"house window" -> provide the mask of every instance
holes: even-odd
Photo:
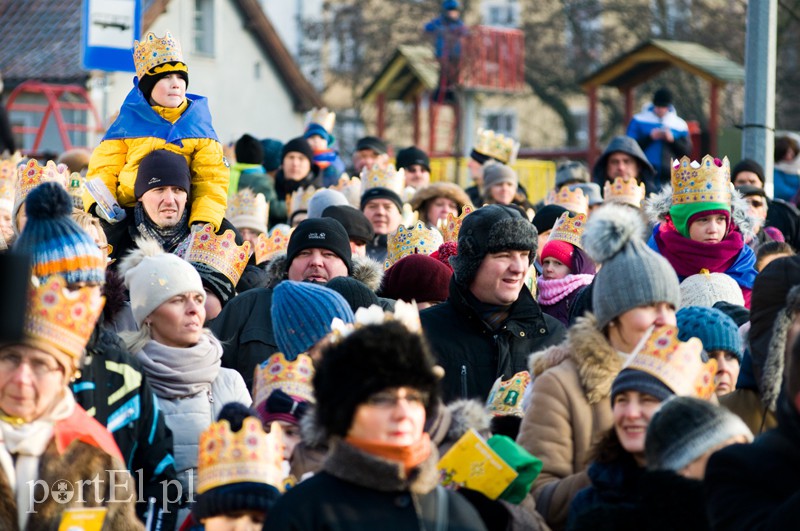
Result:
[[[485,25],[498,27],[511,28],[515,28],[519,27],[520,12],[518,0],[491,0],[483,3],[483,20]]]
[[[515,138],[517,137],[517,124],[518,122],[516,112],[511,110],[492,110],[484,112],[484,128],[493,130],[496,133]]]
[[[213,56],[215,51],[214,46],[214,0],[195,0],[194,23],[194,36],[195,52],[199,54]]]

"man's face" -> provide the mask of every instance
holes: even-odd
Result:
[[[405,185],[418,189],[427,186],[430,182],[430,173],[426,168],[419,164],[413,164],[404,169],[405,177]]]
[[[354,166],[357,172],[360,173],[362,169],[367,168],[368,170],[377,164],[381,169],[385,169],[388,163],[388,154],[381,154],[371,149],[362,149],[357,151],[354,157]]]
[[[372,225],[375,234],[380,235],[389,234],[396,231],[402,219],[401,214],[394,202],[388,199],[379,198],[370,200],[364,207],[364,214]]]
[[[350,239],[350,247],[352,256],[365,257],[367,256],[366,245],[367,247],[367,242],[360,240],[356,240]]]
[[[748,204],[748,214],[760,222],[759,225],[762,225],[767,216],[767,208],[766,199],[759,195],[745,196],[744,199]]]
[[[301,250],[294,258],[289,266],[288,273],[289,280],[298,281],[306,281],[318,283],[326,283],[333,278],[348,276],[347,266],[341,258],[334,252],[326,249],[315,248]]]
[[[290,180],[299,181],[305,178],[311,172],[311,161],[303,154],[299,152],[288,152],[282,162],[282,167],[285,177]]]
[[[181,188],[173,186],[166,186],[151,189],[144,193],[139,200],[143,205],[146,214],[155,224],[162,228],[174,227],[178,223],[182,216],[187,202],[187,192]]]
[[[736,187],[748,185],[760,188],[763,188],[764,186],[756,173],[749,171],[741,171],[735,176],[733,183]]]
[[[486,255],[480,265],[475,277],[470,285],[470,291],[481,302],[494,305],[508,305],[516,301],[522,288],[529,265],[529,251],[509,250]]]
[[[612,180],[618,177],[629,178],[638,178],[638,165],[636,159],[627,153],[621,152],[614,152],[609,155],[606,164],[607,180]]]
[[[480,187],[483,182],[483,164],[470,157],[468,159],[468,168],[471,176],[476,185]]]
[[[669,111],[669,107],[667,106],[654,106],[653,110],[654,114],[660,118],[663,118]]]

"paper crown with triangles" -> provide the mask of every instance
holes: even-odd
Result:
[[[149,32],[139,41],[134,42],[133,56],[137,77],[141,80],[145,74],[161,73],[159,67],[168,63],[181,63],[177,65],[171,65],[162,71],[179,71],[188,72],[181,49],[180,43],[168,30],[163,37],[156,36],[153,32]]]
[[[501,376],[494,383],[489,393],[486,405],[488,410],[496,416],[511,416],[524,417],[524,412],[522,403],[525,390],[530,382],[531,378],[528,371],[522,371],[513,375],[510,379],[503,381]]]
[[[68,168],[65,164],[57,164],[52,161],[47,161],[44,167],[40,165],[35,159],[31,159],[24,165],[20,165],[17,169],[18,175],[15,196],[15,205],[21,204],[32,190],[40,184],[47,182],[56,182],[67,188],[70,172]]]
[[[17,168],[22,158],[19,152],[10,155],[5,152],[0,159],[0,207],[12,212],[13,207],[17,182]]]
[[[705,363],[701,356],[703,346],[701,340],[694,337],[685,342],[678,340],[678,327],[670,325],[665,325],[653,329],[651,333],[643,338],[622,369],[634,369],[654,376],[668,387],[678,396],[693,396],[703,399],[708,399],[715,393],[715,376],[717,369],[717,360],[711,359]]]
[[[512,138],[496,133],[492,130],[484,129],[478,129],[477,133],[478,137],[473,149],[480,154],[497,160],[504,164],[510,164],[515,161],[519,147],[519,143]]]
[[[362,190],[362,183],[360,177],[349,177],[346,173],[342,173],[338,181],[335,185],[329,186],[330,189],[341,192],[347,199],[349,204],[355,208],[360,209],[360,201]]]
[[[263,194],[255,192],[249,188],[243,188],[229,198],[225,216],[237,229],[247,228],[263,233],[267,232],[268,219],[269,213],[269,206]]]
[[[684,157],[679,160],[672,160],[671,184],[673,190],[672,205],[712,202],[717,203],[731,203],[733,186],[730,180],[730,165],[727,157],[721,160],[706,154],[700,162],[693,161],[688,157]]]
[[[577,247],[582,249],[581,238],[587,219],[586,214],[581,213],[563,212],[559,218],[557,219],[549,236],[548,241],[563,241]]]
[[[289,195],[287,195],[286,203],[287,205],[287,218],[290,220],[293,214],[299,211],[308,211],[308,204],[312,196],[316,193],[317,189],[313,186],[309,186],[306,188],[300,187]]]
[[[85,189],[85,177],[77,172],[71,172],[67,185],[67,190],[71,197],[73,202],[73,205],[76,209],[83,210],[83,201],[82,197]]]
[[[362,184],[362,196],[367,190],[378,187],[388,189],[392,191],[402,198],[405,186],[405,177],[403,168],[397,170],[394,165],[390,164],[384,169],[380,168],[377,164],[370,169],[364,167],[361,172],[360,177]]]
[[[261,264],[272,259],[275,255],[286,252],[292,229],[284,230],[280,227],[275,227],[270,234],[262,233],[258,235],[255,252],[256,260],[256,265]]]
[[[325,107],[321,108],[314,108],[306,113],[305,120],[305,125],[306,127],[311,124],[317,124],[323,127],[328,133],[332,133],[335,124],[336,116],[335,112],[331,112]]]
[[[557,192],[553,200],[554,204],[561,206],[573,212],[586,214],[588,213],[589,201],[588,196],[584,193],[583,189],[576,185],[564,185]]]
[[[268,484],[282,491],[283,436],[279,424],[273,423],[269,434],[265,433],[261,420],[255,417],[248,417],[243,420],[241,428],[238,432],[233,432],[227,419],[213,423],[200,435],[198,461],[198,494],[203,494],[214,488],[240,483],[251,483]]]
[[[374,304],[367,308],[363,307],[358,308],[354,314],[354,322],[346,323],[337,316],[331,321],[331,329],[330,342],[335,343],[342,340],[355,330],[364,326],[379,325],[392,321],[396,321],[403,325],[409,332],[422,334],[422,326],[416,301],[408,302],[397,300],[393,311],[385,311],[381,306]]]
[[[94,330],[96,322],[101,314],[105,300],[94,287],[85,287],[73,290],[67,289],[66,280],[59,275],[50,275],[45,282],[34,276],[28,292],[28,305],[25,317],[23,333],[26,341],[58,356],[65,354],[71,360],[74,369],[79,368],[85,347]]]
[[[400,225],[396,231],[387,238],[387,258],[385,262],[385,269],[387,269],[402,258],[414,254],[420,254],[429,255],[437,250],[443,242],[442,234],[435,228],[428,228],[423,222],[417,222],[414,226],[407,227]]]
[[[240,246],[235,243],[235,231],[228,229],[221,236],[215,233],[212,225],[206,224],[200,231],[193,233],[184,259],[192,263],[204,264],[222,274],[236,287],[251,255],[251,244],[247,241]]]
[[[608,202],[616,202],[630,205],[636,208],[640,208],[646,196],[646,188],[644,183],[638,183],[635,178],[616,177],[611,181],[606,181],[604,185],[604,200]]]
[[[437,221],[437,225],[444,242],[457,242],[461,226],[465,217],[473,211],[473,207],[469,205],[465,205],[462,209],[460,215],[456,216],[451,213],[448,213],[446,219]]]
[[[286,359],[283,353],[278,352],[270,356],[267,360],[256,366],[253,382],[253,404],[260,404],[268,399],[274,390],[280,390],[294,398],[314,403],[313,386],[312,382],[315,371],[311,357],[306,354],[299,354],[295,360],[290,361]]]

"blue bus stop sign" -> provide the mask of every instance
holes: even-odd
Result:
[[[134,43],[141,36],[142,0],[83,0],[82,5],[81,30],[81,56],[83,68],[93,70],[135,72],[132,51]]]

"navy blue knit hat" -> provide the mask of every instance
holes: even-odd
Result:
[[[262,164],[268,172],[276,170],[280,167],[282,160],[282,156],[283,143],[277,140],[268,138],[261,140],[264,155]]]
[[[674,392],[658,378],[646,372],[636,369],[623,369],[613,381],[611,393],[612,404],[616,396],[625,391],[635,391],[652,396],[658,400],[663,401],[674,395]]]
[[[148,191],[155,188],[173,186],[180,188],[190,194],[191,190],[191,171],[183,155],[164,149],[158,149],[149,153],[141,159],[138,167],[136,180],[134,186],[134,195],[138,200]]]
[[[299,354],[305,353],[315,344],[331,332],[331,321],[337,317],[346,323],[353,323],[354,316],[349,304],[340,294],[328,288],[311,283],[286,280],[278,284],[273,291],[271,313],[272,322],[274,333],[279,349],[289,361],[296,359]]]
[[[699,338],[707,352],[718,350],[729,352],[736,356],[741,365],[742,359],[742,345],[738,328],[733,319],[718,309],[698,306],[689,306],[678,311],[676,315],[679,332],[678,337],[681,341],[685,341],[692,337]]]

